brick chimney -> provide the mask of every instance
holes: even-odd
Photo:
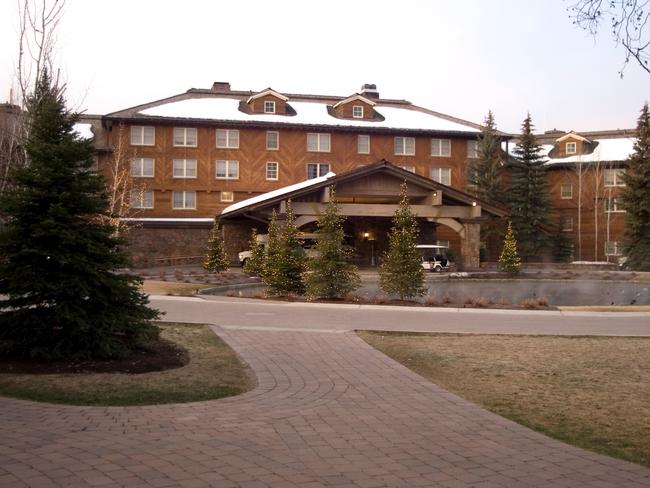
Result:
[[[217,92],[229,92],[231,91],[231,87],[229,82],[220,82],[218,81],[213,83],[212,87],[212,91]]]
[[[364,84],[361,88],[360,94],[367,98],[374,99],[379,99],[379,92],[378,92],[376,84]]]

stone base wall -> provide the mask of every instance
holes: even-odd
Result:
[[[157,228],[137,227],[129,230],[127,238],[128,242],[128,249],[131,255],[133,266],[138,267],[149,267],[182,264],[197,264],[202,262],[206,252],[210,228],[181,228],[177,227],[167,228]]]
[[[252,228],[257,228],[259,234],[265,234],[267,231],[263,224],[248,221],[242,222],[226,221],[222,223],[223,234],[226,252],[230,260],[232,266],[239,264],[238,253],[250,248],[250,241]]]

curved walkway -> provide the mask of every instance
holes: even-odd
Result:
[[[244,395],[218,401],[151,407],[79,407],[48,405],[3,398],[0,403],[0,486],[43,487],[47,486],[204,487],[382,487],[529,487],[650,487],[650,470],[563,444],[490,413],[434,385],[369,347],[352,332],[239,326],[212,327],[251,365],[258,377],[258,388]]]

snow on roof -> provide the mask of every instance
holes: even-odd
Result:
[[[138,218],[132,217],[134,218],[121,218],[120,220],[127,222],[214,222],[214,218],[145,218],[147,217]]]
[[[333,105],[333,108],[336,108],[342,105],[349,103],[353,101],[360,101],[372,106],[374,106],[377,104],[375,102],[359,94],[355,94],[345,99],[340,101]]]
[[[604,161],[625,161],[633,152],[634,138],[604,138],[602,139],[593,139],[592,142],[598,143],[593,152],[589,154],[573,155],[561,158],[549,158],[546,164],[551,165],[573,163],[592,163]],[[547,157],[550,152],[554,147],[554,145],[548,144],[542,144],[543,154]],[[514,152],[516,145],[510,142],[508,148],[510,156],[516,156]]]
[[[248,206],[266,201],[292,192],[298,190],[308,188],[324,181],[336,175],[332,172],[328,172],[326,175],[317,178],[311,179],[291,185],[244,200],[231,205],[222,210],[221,215],[227,214]]]
[[[261,122],[335,126],[336,127],[381,128],[464,132],[479,133],[478,129],[431,114],[405,107],[389,106],[380,105],[376,107],[377,111],[386,118],[382,121],[378,120],[356,119],[351,120],[332,117],[327,111],[325,102],[313,101],[291,101],[291,105],[298,114],[294,116],[290,116],[266,114],[249,114],[239,111],[239,99],[231,98],[201,97],[166,103],[142,110],[140,114],[147,116],[211,120]]]
[[[289,98],[281,94],[270,88],[267,88],[267,89],[263,91],[251,96],[247,99],[246,103],[250,103],[252,101],[267,95],[271,95],[284,101],[288,101],[290,99]]]
[[[74,132],[82,139],[94,139],[94,134],[92,131],[92,124],[86,123],[76,123],[73,127]]]

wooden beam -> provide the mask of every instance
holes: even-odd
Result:
[[[480,206],[451,206],[411,205],[411,210],[417,217],[428,218],[461,218],[466,219],[480,216],[481,209]],[[399,206],[395,204],[339,204],[340,215],[347,216],[372,217],[392,217]],[[324,213],[326,205],[314,202],[294,202],[293,207],[295,215],[313,215],[317,216]]]

